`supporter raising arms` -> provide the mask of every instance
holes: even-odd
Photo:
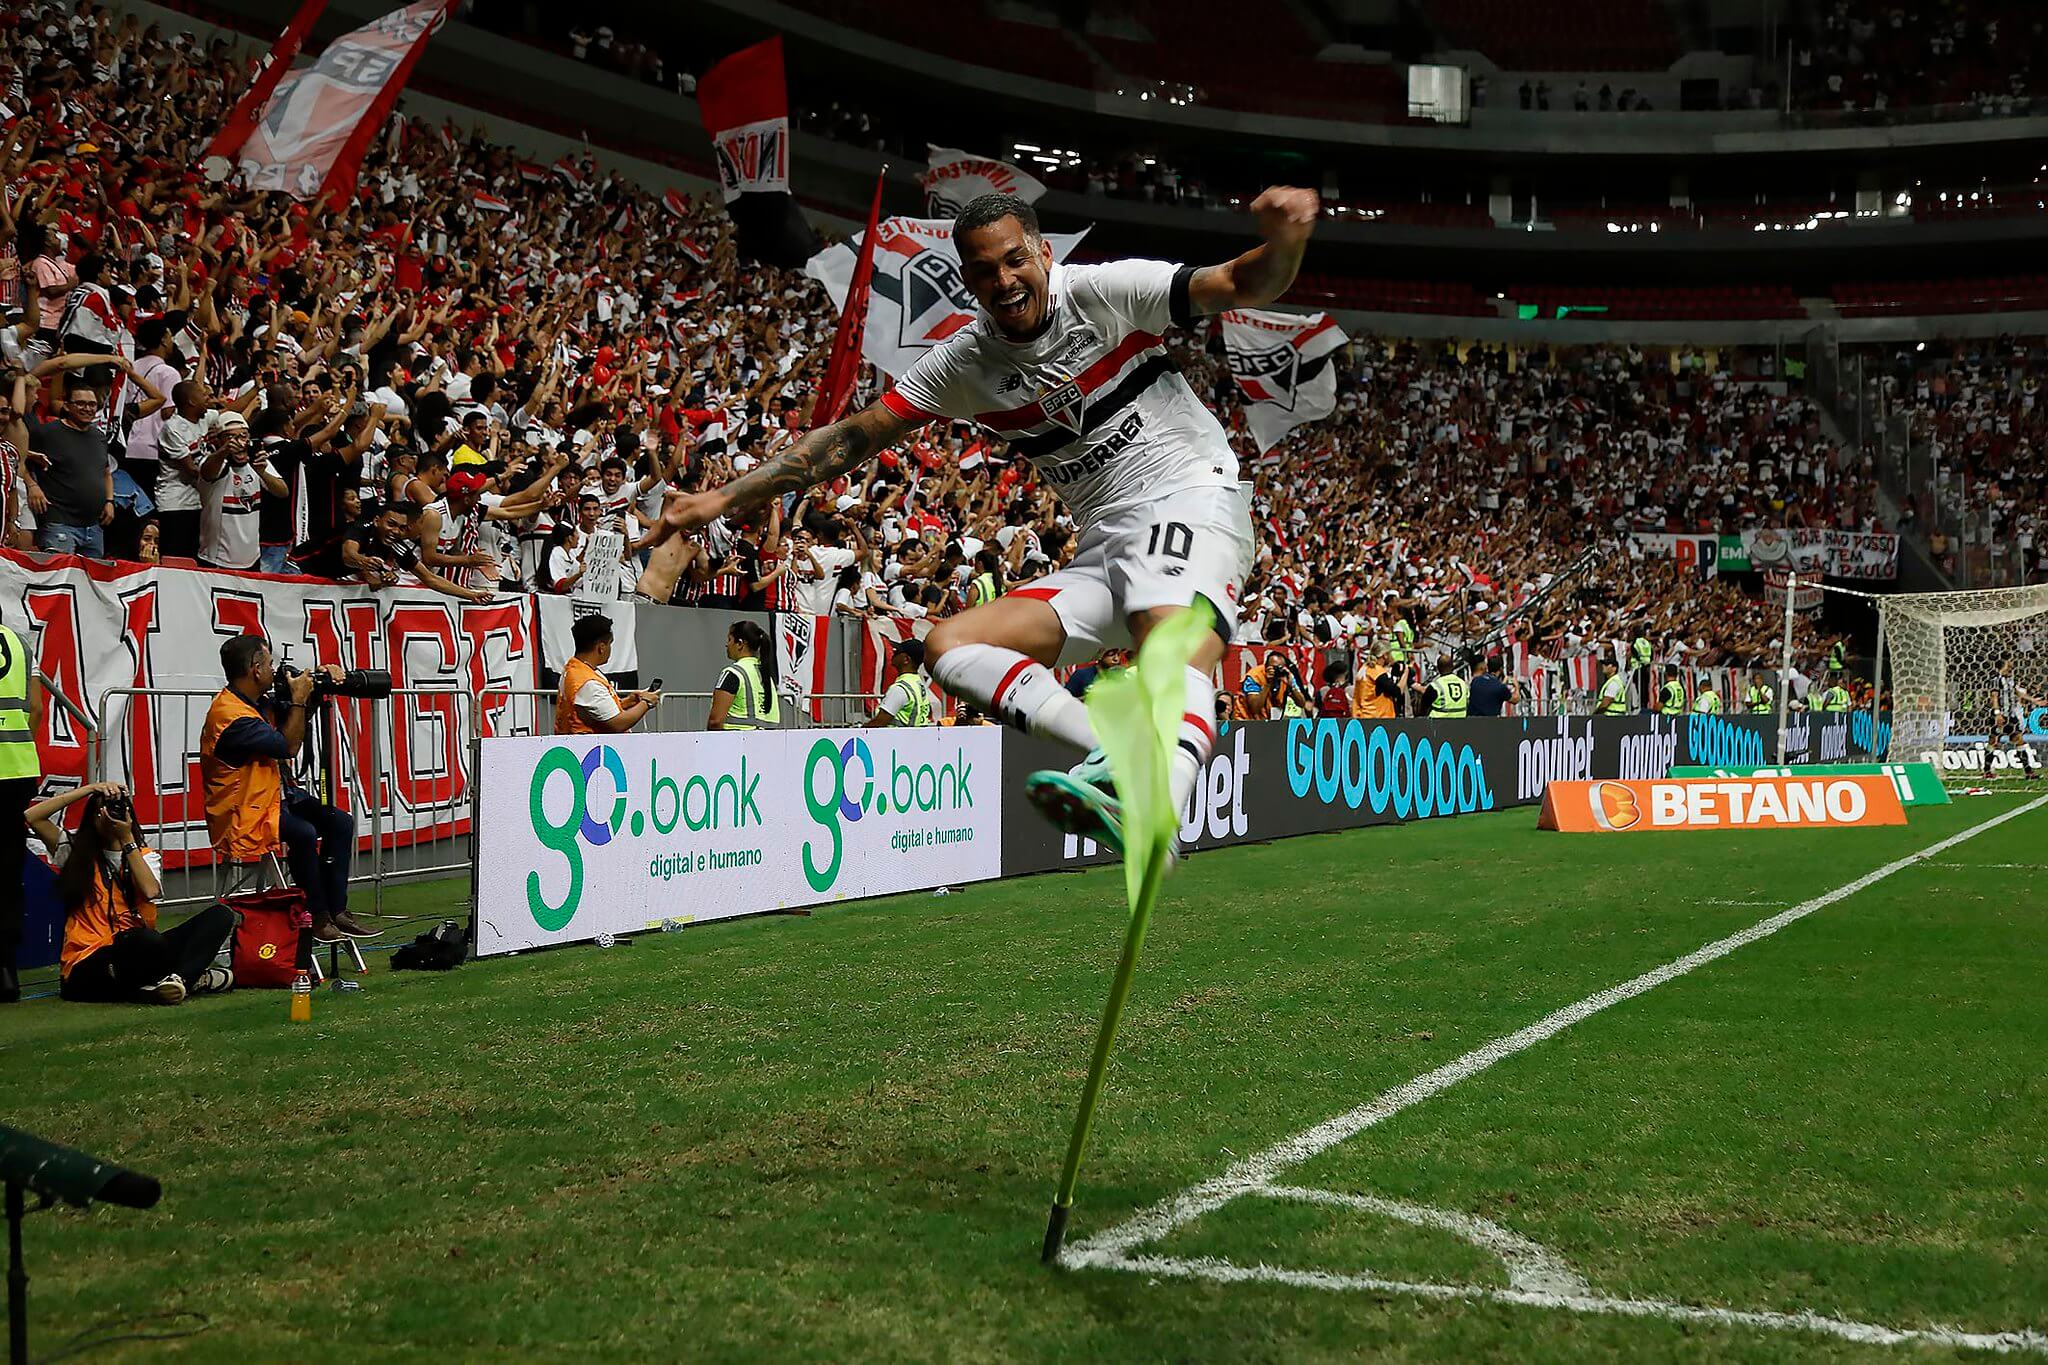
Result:
[[[948,692],[986,707],[1006,722],[1064,742],[1090,755],[1074,774],[1037,773],[1026,787],[1043,811],[1068,830],[1122,848],[1121,814],[1084,705],[1057,682],[1051,670],[1065,656],[1092,658],[1107,646],[1143,640],[1152,628],[1201,600],[1218,627],[1187,672],[1185,712],[1172,776],[1176,807],[1183,804],[1214,742],[1212,668],[1236,630],[1236,602],[1254,555],[1251,523],[1230,441],[1167,355],[1161,334],[1203,315],[1273,302],[1293,283],[1320,207],[1314,191],[1273,187],[1251,204],[1263,242],[1227,263],[1200,268],[1143,260],[1068,266],[1056,264],[1032,210],[1011,196],[991,195],[972,201],[953,223],[965,283],[981,306],[980,316],[914,363],[886,397],[847,420],[827,425],[721,489],[670,499],[663,519],[679,532],[845,472],[934,419],[970,419],[1001,434],[1057,488],[1081,527],[1070,564],[1024,591],[987,601],[940,624],[927,640],[932,675]]]

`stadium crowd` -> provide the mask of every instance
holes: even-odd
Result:
[[[1794,88],[1799,104],[1816,109],[1875,112],[1945,105],[1965,107],[1984,117],[2031,113],[2030,74],[2048,46],[2048,27],[2038,6],[2018,0],[1948,0],[1944,3],[1909,4],[1894,0],[1825,0],[1812,8],[1813,28],[1806,40],[1793,48]]]
[[[2044,412],[2041,376],[2048,367],[2048,338],[2003,337],[1995,339],[1941,342],[1876,351],[1865,359],[1883,387],[1883,403],[1893,422],[1910,423],[1905,436],[1927,459],[1934,476],[1913,499],[1913,512],[1939,565],[1955,580],[1975,586],[2007,586],[2048,581],[2048,412]]]
[[[934,428],[855,474],[751,521],[653,544],[664,493],[720,484],[803,431],[836,319],[822,287],[739,259],[720,208],[642,189],[583,160],[542,167],[457,129],[397,123],[369,151],[357,200],[338,212],[235,191],[194,169],[247,73],[233,53],[93,8],[41,5],[16,12],[0,158],[8,249],[0,257],[4,521],[16,546],[428,586],[479,600],[501,590],[636,592],[640,600],[857,616],[941,616],[1053,570],[1071,545],[1071,523],[1049,489],[972,427]],[[1641,560],[1631,533],[1810,523],[1877,530],[1865,468],[1824,439],[1810,402],[1744,378],[1755,359],[1702,352],[1444,350],[1362,341],[1342,363],[1340,410],[1257,462],[1216,342],[1187,338],[1179,358],[1234,431],[1255,475],[1265,542],[1244,605],[1260,638],[1374,640],[1407,615],[1429,643],[1474,645],[1591,550],[1603,566],[1518,619],[1510,640],[1542,653],[1653,632],[1681,659],[1702,664],[1775,658],[1776,611],[1729,583],[1691,579],[1670,561]]]

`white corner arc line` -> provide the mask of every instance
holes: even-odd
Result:
[[[1165,1266],[1210,1264],[1202,1260],[1129,1256],[1130,1252],[1242,1196],[1272,1185],[1281,1173],[1616,1004],[1626,1001],[1712,962],[1907,869],[2048,804],[2046,794],[1968,828],[1634,978],[1598,992],[1391,1089],[1369,1101],[1232,1164],[1223,1173],[1141,1211],[1110,1229],[1069,1245],[1059,1257],[1066,1269],[1096,1268],[1181,1273]],[[1733,1310],[1691,1310],[1686,1312],[1730,1312],[1734,1321],[1770,1318],[1774,1326],[1798,1325],[1803,1315],[1733,1314]],[[2021,1332],[2007,1349],[2048,1349],[2048,1338]],[[1452,1297],[1468,1296],[1466,1286],[1435,1286],[1411,1291]],[[1328,1287],[1360,1287],[1333,1282],[1357,1278],[1293,1271],[1276,1273],[1333,1281]],[[1521,1291],[1488,1291],[1487,1296],[1509,1302]],[[1234,1279],[1265,1278],[1235,1267]]]

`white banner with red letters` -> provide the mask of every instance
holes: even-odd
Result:
[[[467,832],[472,708],[487,736],[534,733],[534,702],[510,693],[540,686],[533,598],[517,595],[479,606],[421,589],[381,591],[302,578],[264,577],[0,552],[0,619],[29,641],[39,673],[99,723],[107,777],[129,785],[140,822],[172,868],[210,860],[198,763],[201,730],[212,697],[225,685],[219,651],[228,638],[255,632],[269,638],[281,664],[388,669],[400,694],[388,704],[336,697],[328,702],[331,765],[340,790],[321,794],[354,814],[365,845],[375,823],[389,847]],[[91,780],[91,735],[60,705],[51,704],[37,738],[44,776],[60,786]],[[374,823],[367,792],[382,804]]]
[[[1336,374],[1330,359],[1349,339],[1329,314],[1304,315],[1256,310],[1231,310],[1219,315],[1229,369],[1248,401],[1247,420],[1261,451],[1268,451],[1299,425],[1329,417],[1336,408]]]
[[[1636,532],[1630,537],[1642,557],[1675,559],[1682,567],[1704,577],[1717,577],[1719,570],[1719,536],[1714,534],[1680,534]]]
[[[961,280],[959,259],[953,244],[951,220],[898,217],[882,220],[874,258],[872,288],[863,346],[863,355],[888,376],[900,376],[927,350],[975,320],[977,304]],[[824,285],[836,308],[843,311],[864,233],[831,246],[811,257],[803,271]],[[1045,233],[1056,261],[1065,261],[1087,233]]]
[[[922,181],[927,197],[927,211],[933,218],[957,215],[972,199],[989,194],[1010,194],[1027,204],[1036,202],[1045,192],[1046,186],[1021,168],[993,158],[977,156],[964,150],[928,144],[929,164]]]

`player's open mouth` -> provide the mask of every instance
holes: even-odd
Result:
[[[1029,302],[1030,296],[1028,289],[1020,286],[1013,290],[997,296],[994,302],[995,311],[1006,316],[1017,317],[1022,315]]]

